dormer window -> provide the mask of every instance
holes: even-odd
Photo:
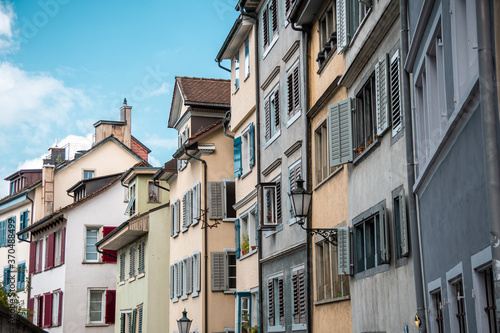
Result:
[[[83,173],[83,179],[87,179],[94,178],[94,170],[84,170]]]
[[[85,187],[82,187],[82,188],[76,191],[75,190],[74,199],[75,202],[85,197],[86,193]]]
[[[17,193],[25,186],[26,180],[24,177],[19,177],[14,180],[11,181],[10,186],[10,195],[13,195]]]

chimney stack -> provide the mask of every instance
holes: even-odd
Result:
[[[50,164],[44,164],[42,168],[42,199],[43,215],[44,217],[53,213],[54,211],[54,176],[55,166]]]
[[[131,111],[132,107],[127,105],[127,101],[124,97],[123,105],[120,110],[120,114],[121,116],[120,120],[123,122],[127,122],[123,129],[123,143],[129,148],[131,148]]]

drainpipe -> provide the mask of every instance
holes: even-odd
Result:
[[[27,192],[26,197],[31,203],[31,213],[30,222],[34,221],[33,220],[33,216],[34,202],[30,197],[29,199],[29,192],[28,194]],[[20,235],[17,235],[18,241],[21,242],[25,242],[30,243],[32,242],[30,239],[30,241],[20,238]],[[29,297],[29,293],[28,291],[28,295]],[[30,235],[31,237],[31,232]]]
[[[404,119],[404,125],[406,148],[406,153],[408,196],[410,233],[413,261],[414,277],[414,281],[416,296],[416,306],[417,314],[423,324],[419,331],[422,333],[426,332],[426,321],[424,292],[422,266],[422,261],[420,249],[420,240],[415,197],[413,190],[415,179],[413,140],[413,131],[410,94],[410,84],[409,73],[403,69],[402,74],[402,84]],[[409,50],[409,33],[407,11],[408,0],[400,0],[401,43],[401,63],[405,64],[407,55]]]
[[[492,251],[492,262],[494,277],[494,288],[496,296],[500,294],[500,207],[498,203],[500,202],[500,165],[498,141],[498,130],[499,122],[496,105],[496,82],[492,46],[491,31],[490,8],[490,1],[484,0],[476,0],[476,9],[478,44],[479,83],[481,117],[482,121],[482,135],[484,151],[484,159],[486,180],[487,202],[488,215],[490,226],[490,239]],[[497,296],[496,301],[497,310],[500,306],[500,300]],[[499,327],[499,323],[497,318],[497,327]]]
[[[106,255],[114,258],[117,259],[118,257],[108,253],[105,253],[101,250],[100,250],[96,247],[97,252],[103,255]]]
[[[218,64],[219,67],[229,72],[231,72],[231,70],[221,65],[221,61],[223,60],[219,59],[217,60],[216,60]]]
[[[224,135],[234,140],[234,136],[231,135],[227,133],[226,128],[226,127],[229,123],[231,118],[231,111],[227,111],[225,115],[225,117],[222,122],[223,126]]]
[[[204,245],[204,261],[205,259],[204,272],[205,276],[204,283],[205,294],[204,297],[205,316],[204,321],[204,332],[209,332],[208,327],[208,252],[207,254],[208,248],[208,232],[207,234],[208,228],[204,227],[204,236],[205,240]],[[208,219],[207,204],[207,164],[205,160],[189,154],[187,150],[186,146],[183,145],[184,151],[186,155],[190,157],[203,163],[204,167],[204,197],[205,219]]]
[[[170,190],[169,189],[162,186],[160,184],[158,180],[153,180],[153,185],[159,188],[167,191],[170,192]]]

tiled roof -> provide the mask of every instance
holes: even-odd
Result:
[[[188,139],[192,140],[195,139],[210,131],[222,123],[223,119],[221,119],[217,121],[209,126],[205,128],[201,128],[193,135]]]
[[[176,76],[176,80],[178,83],[184,99],[187,104],[202,104],[225,105],[230,106],[231,99],[230,86],[230,80],[205,78],[183,77]]]

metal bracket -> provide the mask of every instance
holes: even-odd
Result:
[[[201,229],[210,228],[208,229],[216,228],[221,222],[218,220],[214,220],[216,221],[212,224],[208,223],[208,218],[207,213],[208,215],[208,209],[205,210],[201,209],[202,219],[201,217],[202,225]]]
[[[301,219],[298,223],[303,230],[305,230],[308,235],[308,236],[312,237],[317,234],[318,235],[322,236],[325,240],[326,241],[334,246],[337,246],[337,233],[338,235],[337,229],[331,228],[308,228],[304,227],[304,219]]]

